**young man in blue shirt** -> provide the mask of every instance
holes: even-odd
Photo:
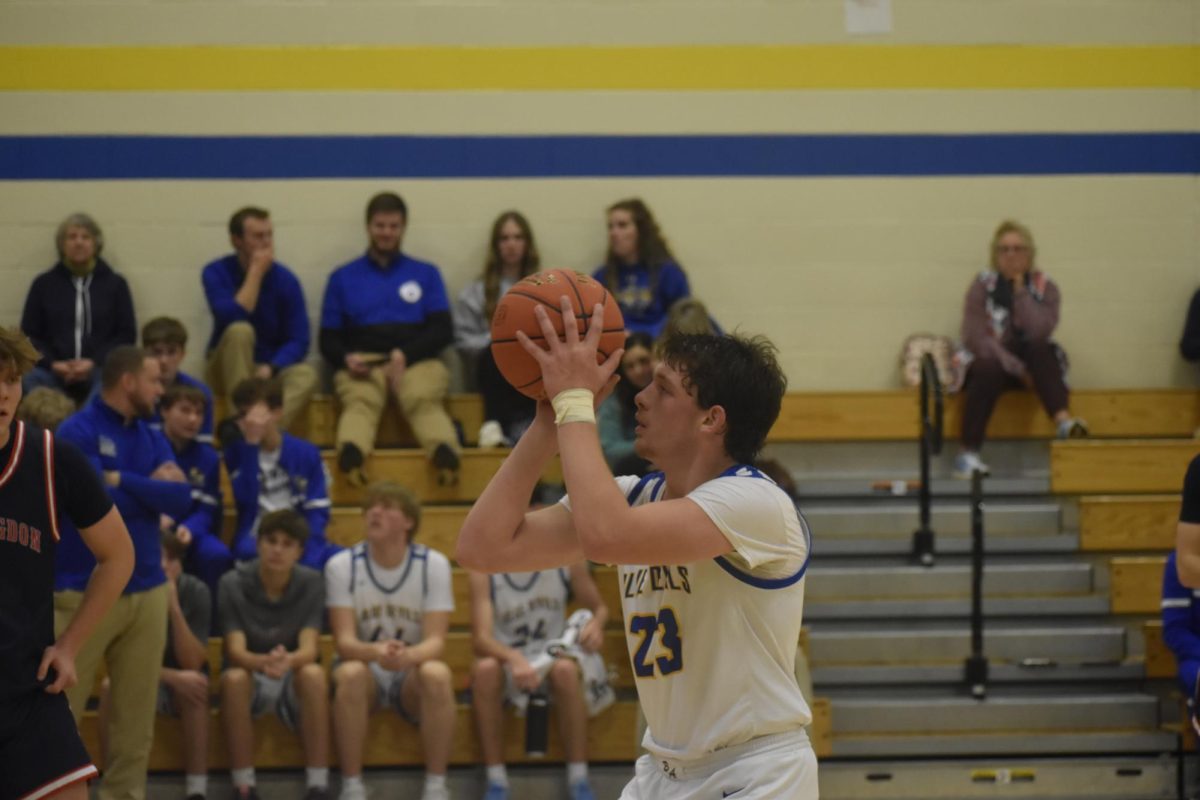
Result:
[[[188,332],[179,320],[168,317],[156,317],[144,325],[141,332],[142,347],[159,361],[165,393],[178,384],[193,387],[203,395],[204,404],[201,425],[193,438],[211,445],[213,441],[213,398],[211,390],[205,383],[181,371],[180,367],[185,356]],[[162,410],[156,410],[150,425],[162,429]]]
[[[262,517],[272,511],[291,509],[304,516],[309,531],[300,564],[320,570],[327,559],[341,548],[326,542],[325,533],[331,514],[331,503],[328,493],[328,475],[319,450],[315,445],[281,430],[282,387],[277,379],[250,378],[235,388],[233,397],[241,436],[223,449],[237,510],[237,524],[231,548],[236,560],[245,561],[256,557],[259,524]]]
[[[103,478],[133,540],[135,559],[133,574],[120,598],[76,657],[78,682],[67,694],[77,724],[81,721],[101,659],[105,662],[110,679],[114,713],[102,798],[143,796],[152,740],[160,662],[146,653],[160,653],[165,645],[168,599],[161,556],[160,515],[181,518],[191,505],[192,493],[165,437],[146,422],[163,391],[158,361],[136,346],[114,348],[103,365],[100,393],[59,427],[58,437],[77,446]],[[55,611],[56,629],[62,629],[80,604],[96,561],[78,531],[68,522],[63,524],[57,557]]]
[[[173,519],[169,528],[185,550],[183,560],[186,571],[206,583],[214,599],[220,577],[233,566],[233,558],[229,548],[222,540],[223,516],[220,482],[220,458],[212,446],[199,439],[206,408],[206,398],[200,390],[188,385],[177,384],[167,390],[160,402],[162,429],[192,490],[192,502],[185,516]]]
[[[213,261],[203,269],[202,280],[206,297],[214,318],[213,331],[208,347],[207,380],[216,392],[229,397],[240,382],[250,377],[279,377],[284,388],[282,423],[285,428],[306,408],[318,382],[315,369],[306,362],[310,341],[310,329],[302,286],[292,271],[274,259],[273,230],[268,210],[248,206],[233,213],[228,227],[234,253]],[[236,427],[223,421],[224,430],[218,430],[218,437],[236,435]]]
[[[390,391],[394,394],[419,443],[438,472],[443,485],[458,482],[459,446],[456,432],[445,406],[451,376],[438,354],[453,342],[453,329],[448,298],[440,272],[435,265],[415,259],[401,252],[407,220],[407,206],[397,194],[385,192],[372,197],[365,213],[370,246],[362,256],[336,269],[329,278],[322,305],[320,344],[322,354],[335,370],[334,384],[342,409],[337,426],[338,466],[351,484],[362,486],[368,482],[362,466],[374,447],[376,430]]]

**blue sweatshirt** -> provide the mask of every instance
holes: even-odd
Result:
[[[108,490],[131,536],[135,552],[134,571],[124,593],[134,593],[154,588],[166,580],[161,564],[160,514],[178,519],[185,515],[192,503],[192,490],[188,484],[150,479],[149,475],[162,464],[175,460],[170,445],[161,433],[152,429],[144,419],[127,421],[96,394],[81,410],[62,423],[56,435],[77,446],[99,472],[116,471],[120,473],[120,486]],[[84,590],[95,565],[95,559],[70,520],[61,523],[61,537],[57,557],[55,590]]]
[[[197,439],[185,445],[182,450],[174,451],[175,459],[187,477],[192,491],[192,504],[183,518],[176,518],[177,523],[188,528],[196,539],[207,536],[219,538],[222,528],[222,495],[220,485],[220,457],[212,446]]]
[[[353,352],[387,353],[396,348],[402,350],[409,364],[435,357],[453,341],[453,329],[448,298],[440,272],[433,264],[398,253],[386,266],[378,265],[365,255],[338,268],[330,275],[322,303],[319,346],[322,354],[336,368],[343,368],[346,354]]]
[[[1174,654],[1178,662],[1200,660],[1200,603],[1195,603],[1195,592],[1180,583],[1176,569],[1176,556],[1173,551],[1168,557],[1163,576],[1161,613],[1163,624],[1163,638],[1168,647]]]
[[[249,321],[256,333],[254,358],[256,363],[269,364],[278,370],[303,361],[307,355],[310,343],[310,328],[302,287],[295,275],[283,264],[274,262],[263,279],[257,304],[253,312],[248,312],[234,300],[246,277],[236,256],[232,254],[208,264],[203,270],[202,281],[207,301],[214,318],[213,332],[207,349],[211,352],[215,348],[227,327],[234,322]]]
[[[205,408],[203,418],[197,440],[211,445],[213,441],[214,418],[213,409],[213,398],[211,390],[205,383],[182,372],[178,372],[176,376],[176,383],[192,387],[201,391],[205,397]],[[151,426],[157,430],[162,430],[162,419],[161,410],[157,408],[149,421]]]
[[[642,332],[656,338],[664,327],[670,307],[677,301],[691,295],[687,278],[682,268],[673,262],[667,262],[656,269],[657,276],[652,275],[655,271],[641,263],[620,267],[618,271],[617,289],[613,293],[623,314],[626,329],[629,333]],[[608,285],[605,266],[600,266],[592,276],[605,287],[611,289]]]
[[[278,468],[286,474],[291,507],[306,518],[310,532],[301,564],[322,569],[326,559],[341,548],[326,544],[325,533],[331,514],[331,502],[328,495],[328,474],[319,450],[314,444],[283,432]],[[260,479],[259,446],[241,440],[224,450],[225,465],[229,474],[237,512],[237,526],[230,549],[237,560],[256,559],[256,524],[261,514],[273,509],[265,509],[260,502]]]

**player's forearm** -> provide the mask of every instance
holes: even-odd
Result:
[[[600,449],[596,425],[584,422],[563,424],[557,430],[564,476],[570,498],[573,522],[584,554],[589,560],[614,564],[611,554],[612,532],[621,530],[621,518],[629,513],[629,506],[617,485]]]
[[[1183,549],[1177,549],[1176,567],[1180,583],[1189,588],[1200,588],[1200,553],[1191,552]]]
[[[335,639],[335,646],[338,656],[343,660],[356,660],[368,663],[377,662],[379,658],[378,648],[371,642],[364,642],[353,636]]]
[[[314,663],[318,660],[319,654],[318,647],[308,647],[302,646],[296,650],[289,652],[287,657],[288,667],[291,670],[296,670],[310,664]]]
[[[181,610],[177,606],[170,609],[169,615],[171,623],[171,647],[176,660],[183,669],[197,670],[201,668],[207,660],[207,647],[201,640],[192,633]]]
[[[132,573],[134,561],[132,546],[126,535],[125,541],[126,547],[119,548],[110,556],[98,562],[89,580],[79,607],[63,633],[57,639],[56,645],[76,654],[101,620],[121,595]]]
[[[445,638],[441,636],[430,636],[418,644],[406,649],[414,664],[420,664],[426,661],[442,658],[445,648]]]
[[[462,566],[483,570],[496,568],[488,563],[488,557],[510,545],[524,518],[530,497],[542,472],[557,451],[557,443],[553,431],[535,423],[520,440],[512,452],[502,463],[500,467],[469,512],[459,535],[455,557]]]
[[[491,657],[505,663],[509,662],[517,651],[503,645],[494,636],[476,634],[473,638],[473,648],[476,656],[482,658]]]
[[[265,654],[258,654],[242,649],[227,648],[226,654],[228,662],[232,665],[246,670],[252,672],[261,672],[270,658]]]

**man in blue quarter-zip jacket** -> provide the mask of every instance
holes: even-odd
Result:
[[[223,449],[237,510],[237,525],[231,548],[235,559],[241,561],[257,558],[257,535],[260,518],[269,512],[289,508],[303,515],[310,529],[301,564],[320,570],[327,559],[342,548],[327,543],[325,533],[331,514],[331,502],[328,495],[328,474],[317,446],[281,431],[282,389],[277,379],[250,378],[237,386],[232,396],[242,437]]]
[[[76,657],[78,682],[67,694],[77,724],[81,721],[100,661],[104,660],[110,680],[114,713],[108,761],[100,798],[145,797],[145,781],[152,738],[161,659],[147,657],[147,653],[162,653],[166,639],[168,597],[161,557],[160,515],[181,518],[191,505],[192,494],[165,438],[146,423],[163,391],[159,362],[137,346],[120,346],[109,353],[101,373],[101,390],[82,410],[63,422],[56,435],[80,448],[102,476],[134,542],[135,562],[133,574],[121,597]],[[56,630],[65,626],[80,604],[95,562],[76,529],[65,520],[57,556],[55,610]]]
[[[172,518],[170,528],[185,550],[182,560],[185,570],[206,582],[215,601],[219,578],[234,565],[229,547],[221,539],[223,517],[220,481],[220,458],[214,448],[199,438],[205,413],[207,397],[200,389],[186,384],[176,384],[166,391],[160,403],[162,430],[172,448],[175,458],[192,489],[192,504],[183,518]]]
[[[233,213],[227,229],[235,252],[212,262],[203,269],[202,282],[208,304],[213,315],[213,331],[208,346],[207,380],[214,392],[230,397],[236,386],[248,377],[278,377],[283,384],[284,402],[281,422],[285,428],[306,408],[317,384],[316,370],[306,362],[310,341],[310,328],[302,286],[293,272],[274,259],[273,229],[268,210],[248,206]],[[216,434],[228,438],[237,432],[232,422],[223,422]]]
[[[342,408],[337,425],[338,468],[352,485],[365,486],[368,481],[363,469],[365,458],[372,452],[379,420],[390,392],[394,394],[419,443],[438,472],[439,482],[445,485],[458,482],[459,446],[456,432],[445,406],[451,376],[438,354],[454,340],[448,296],[438,267],[403,254],[401,250],[407,219],[407,206],[397,194],[385,192],[370,199],[366,215],[369,248],[364,255],[336,269],[330,276],[323,299],[319,348],[335,371],[334,384]]]

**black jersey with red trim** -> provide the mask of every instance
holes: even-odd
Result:
[[[54,640],[53,586],[59,521],[64,514],[79,528],[89,527],[100,521],[113,506],[102,481],[84,455],[69,443],[56,440],[51,433],[16,420],[10,427],[8,441],[0,450],[0,716],[5,716],[3,709],[31,691],[42,690],[36,675],[43,652]],[[0,731],[7,721],[0,719]]]

